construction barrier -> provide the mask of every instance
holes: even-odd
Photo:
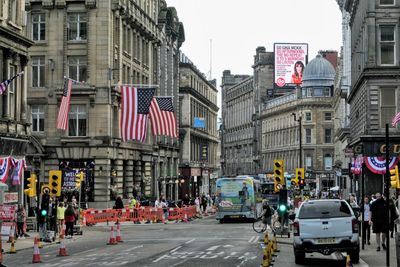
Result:
[[[97,223],[108,222],[151,222],[162,222],[164,214],[163,209],[159,209],[152,207],[145,206],[147,207],[134,208],[132,209],[127,208],[121,209],[108,209],[100,210],[90,209],[83,211],[82,216],[82,223],[85,225],[93,225]],[[196,216],[196,206],[188,206],[181,208],[169,208],[169,213],[168,220],[178,221],[177,220],[183,221],[186,217],[187,220]]]

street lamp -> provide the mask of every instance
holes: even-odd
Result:
[[[299,168],[302,168],[302,136],[302,118],[301,114],[297,120],[296,112],[295,114],[294,111],[291,115],[293,116],[295,122],[296,120],[299,124]]]

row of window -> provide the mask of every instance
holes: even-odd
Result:
[[[79,81],[87,81],[87,61],[86,57],[74,56],[69,56],[67,62],[68,76],[72,79]],[[32,83],[32,87],[45,87],[45,76],[46,78],[45,72],[46,62],[44,56],[31,56],[32,72],[31,70],[32,77],[31,79]]]
[[[87,110],[85,105],[71,105],[68,117],[68,136],[87,136]],[[31,107],[32,121],[32,132],[44,132],[45,128],[45,107],[42,105],[34,105]]]

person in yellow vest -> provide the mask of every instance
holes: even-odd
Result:
[[[57,208],[57,215],[58,229],[58,233],[61,233],[62,228],[63,230],[64,221],[65,215],[64,217],[65,210],[64,203],[62,202],[60,202]]]
[[[128,208],[131,209],[136,207],[136,205],[137,201],[136,201],[135,197],[132,197],[129,202]]]

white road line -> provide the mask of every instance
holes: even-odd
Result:
[[[257,243],[260,238],[259,236],[256,236],[254,240],[253,239],[253,243]]]
[[[187,244],[188,244],[196,240],[195,238],[194,238],[190,240],[186,242],[184,243]]]
[[[219,245],[215,245],[217,246],[213,246],[207,249],[207,251],[211,251],[215,250],[219,247],[221,246]]]
[[[179,246],[177,247],[170,251],[170,252],[174,252],[181,248],[183,246]]]

